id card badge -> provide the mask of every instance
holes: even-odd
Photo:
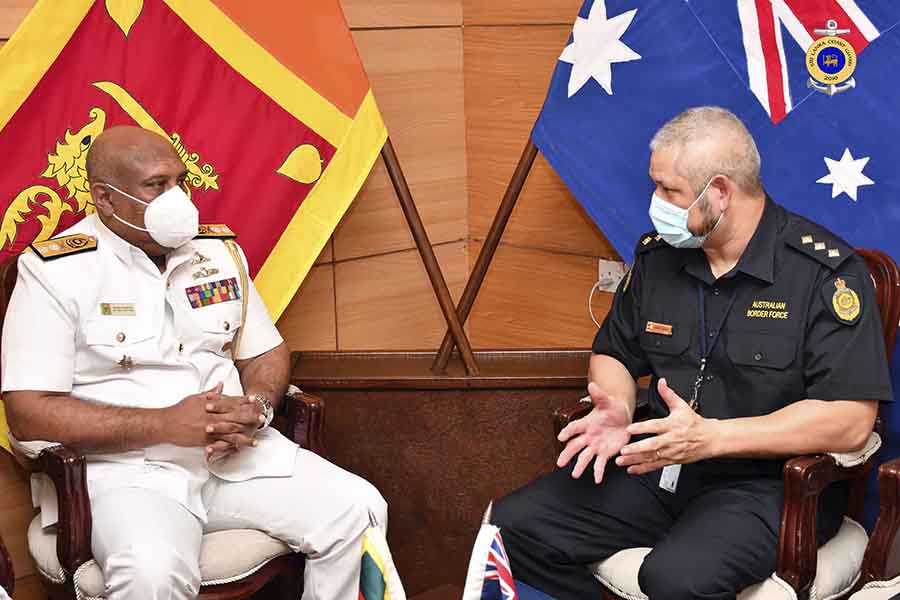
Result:
[[[663,468],[659,484],[659,487],[673,494],[676,492],[682,464],[675,464],[673,465],[669,465]]]

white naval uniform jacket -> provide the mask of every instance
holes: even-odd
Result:
[[[145,254],[110,231],[94,213],[59,236],[79,233],[97,237],[97,249],[45,260],[33,252],[24,252],[19,259],[18,279],[6,314],[2,337],[2,391],[35,390],[68,393],[75,398],[103,405],[148,408],[166,408],[191,395],[224,383],[224,394],[243,395],[242,385],[231,355],[231,343],[240,327],[243,331],[236,358],[245,359],[261,355],[283,342],[252,282],[240,294],[249,294],[246,321],[241,323],[242,301],[237,299],[204,305],[190,295],[194,286],[231,280],[240,289],[240,274],[230,252],[221,239],[195,239],[169,254],[163,274]],[[143,487],[160,492],[183,504],[202,521],[207,520],[200,490],[211,474],[235,482],[262,476],[291,476],[298,446],[270,427],[258,434],[259,444],[208,466],[203,447],[187,448],[166,444],[123,453],[87,455],[88,492],[93,496],[119,487]],[[42,523],[45,527],[56,522],[55,494],[45,478],[43,485],[32,485],[35,502],[42,507]]]

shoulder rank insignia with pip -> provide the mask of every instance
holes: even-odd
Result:
[[[636,255],[658,248],[668,246],[663,240],[661,235],[659,235],[655,230],[641,236],[638,241],[635,251]]]
[[[85,234],[76,234],[33,243],[31,245],[32,250],[45,261],[80,253],[96,250],[98,245],[96,238]]]
[[[834,271],[848,258],[854,253],[853,247],[825,229],[806,223],[798,223],[786,235],[785,240],[786,244],[829,268]]]
[[[857,323],[862,313],[863,307],[857,290],[861,290],[857,278],[852,275],[842,274],[836,277],[827,279],[822,288],[823,301],[835,318],[840,322],[847,325],[853,325]]]
[[[193,239],[226,239],[235,238],[236,234],[226,225],[222,224],[200,224],[198,230],[198,235]]]

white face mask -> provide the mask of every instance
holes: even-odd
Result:
[[[670,245],[677,248],[697,248],[701,247],[709,235],[714,231],[721,221],[724,212],[722,212],[712,229],[704,235],[695,235],[689,230],[688,225],[689,212],[701,199],[711,185],[712,179],[710,180],[692,204],[687,208],[681,208],[661,198],[654,192],[649,209],[649,215],[659,235]]]
[[[102,184],[109,188],[147,207],[144,214],[144,221],[147,229],[139,227],[113,214],[114,218],[133,229],[149,233],[152,239],[162,246],[168,248],[178,248],[192,239],[198,234],[199,222],[199,214],[197,209],[180,186],[175,186],[164,192],[148,203],[125,192],[109,184]]]

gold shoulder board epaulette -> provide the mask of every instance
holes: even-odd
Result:
[[[656,231],[653,231],[640,236],[635,251],[636,255],[667,245]]]
[[[786,232],[785,243],[792,248],[833,270],[835,270],[855,252],[853,247],[823,228],[808,223],[798,222]]]
[[[224,239],[235,238],[236,234],[226,225],[222,224],[199,224],[198,235],[193,239],[205,239],[209,238],[218,239]]]
[[[98,244],[95,237],[84,234],[75,234],[39,242],[34,242],[30,245],[34,252],[44,260],[50,260],[79,253],[97,250]]]

